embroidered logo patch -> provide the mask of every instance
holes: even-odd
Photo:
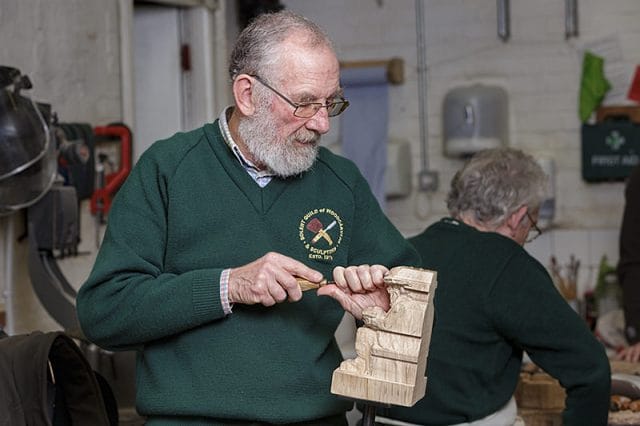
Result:
[[[308,252],[308,258],[314,260],[329,261],[333,261],[333,256],[341,242],[343,237],[344,227],[342,220],[336,212],[328,208],[318,208],[310,211],[304,215],[299,225],[299,238]]]

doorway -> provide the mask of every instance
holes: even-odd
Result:
[[[189,131],[215,119],[218,111],[226,102],[225,90],[219,90],[226,83],[214,69],[224,69],[226,61],[224,10],[224,3],[207,0],[156,0],[152,1],[120,0],[123,120],[133,130],[133,163],[155,141],[168,137],[179,131]]]
[[[141,3],[134,6],[133,27],[134,31],[133,58],[135,98],[135,143],[133,151],[134,161],[155,141],[169,136],[177,132],[187,130],[185,126],[189,93],[184,86],[189,70],[183,68],[188,60],[180,58],[187,49],[181,33],[182,21],[182,13],[179,7]]]

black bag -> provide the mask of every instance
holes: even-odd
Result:
[[[115,408],[116,418],[110,420],[105,403],[105,396],[110,405],[114,404],[113,395],[103,395],[101,387],[91,367],[75,342],[63,332],[33,333],[0,338],[0,418],[0,426],[80,425],[105,426],[117,423],[117,407]],[[114,406],[109,409],[112,418]],[[106,384],[105,389],[109,394],[110,390]]]

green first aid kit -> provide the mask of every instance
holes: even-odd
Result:
[[[595,124],[583,124],[581,130],[582,152],[582,176],[585,181],[590,182],[620,181],[625,179],[640,161],[640,124],[626,121],[605,121]]]

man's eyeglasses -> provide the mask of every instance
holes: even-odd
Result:
[[[295,103],[271,86],[260,77],[256,75],[250,75],[266,87],[272,91],[289,104],[295,108],[293,114],[295,116],[301,118],[311,118],[322,108],[326,108],[329,117],[334,117],[340,114],[349,106],[349,102],[343,98],[331,101],[326,104],[318,103]]]
[[[531,227],[529,231],[529,233],[525,242],[528,243],[534,240],[539,236],[541,235],[542,231],[537,225],[537,222],[533,220],[533,219],[527,210],[526,214],[528,219],[531,223]]]

